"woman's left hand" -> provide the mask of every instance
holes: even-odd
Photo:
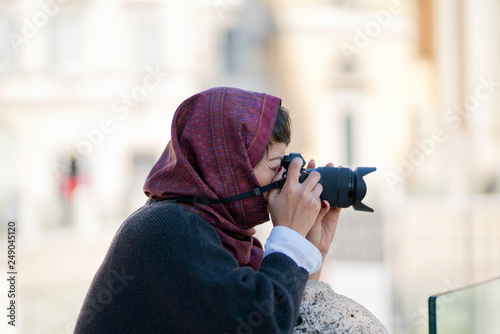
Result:
[[[306,239],[315,245],[320,251],[324,262],[334,237],[341,208],[331,208],[329,203],[323,199],[321,210],[317,218],[315,223],[306,236]],[[319,271],[311,275],[310,274],[310,279],[319,280],[321,269]],[[314,159],[308,162],[307,168],[314,169],[316,165]],[[334,167],[333,163],[328,163],[325,167]]]

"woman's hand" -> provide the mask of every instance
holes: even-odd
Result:
[[[321,204],[320,196],[323,189],[322,185],[318,183],[321,175],[317,172],[312,172],[303,183],[299,183],[299,179],[302,162],[301,158],[294,158],[290,164],[287,175],[286,181],[282,189],[274,189],[269,192],[267,201],[274,226],[286,226],[306,237],[315,223],[317,223],[318,214],[320,214]],[[277,181],[283,177],[284,169],[281,167],[272,182]]]
[[[329,203],[326,201],[322,201],[322,207],[313,226],[305,237],[320,250],[324,262],[325,259],[334,237],[341,208],[331,208]],[[310,279],[319,280],[321,270],[310,276]],[[312,159],[308,164],[307,168],[315,169],[315,163]],[[334,167],[333,163],[329,163],[325,167]]]

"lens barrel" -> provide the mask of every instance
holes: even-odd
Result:
[[[319,167],[315,169],[303,169],[300,176],[299,181],[302,182],[307,178],[310,172],[317,171],[322,176],[319,182],[323,187],[323,191],[320,198],[329,202],[331,207],[335,207],[346,208],[353,205],[353,210],[369,212],[374,212],[374,210],[363,203],[362,202],[366,194],[367,190],[366,184],[363,177],[371,172],[376,171],[376,167],[357,167],[354,171],[348,168],[340,167]],[[282,166],[288,169],[290,163],[294,158],[299,157],[303,159],[303,166],[305,165],[305,161],[299,153],[292,153],[283,157]]]
[[[376,170],[376,167],[359,167],[354,171],[348,168],[338,167],[319,167],[315,169],[308,169],[304,174],[308,174],[313,171],[317,171],[322,176],[319,182],[323,187],[323,191],[320,197],[323,200],[327,200],[332,207],[337,207],[346,208],[353,205],[354,210],[360,211],[373,212],[374,210],[362,203],[362,201],[366,194],[367,188],[363,176]],[[302,177],[299,179],[303,180],[307,177]]]

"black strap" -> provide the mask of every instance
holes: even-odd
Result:
[[[173,198],[171,199],[177,202],[194,203],[205,204],[217,204],[237,201],[245,199],[253,196],[257,196],[272,189],[282,188],[286,178],[283,178],[270,184],[262,187],[256,188],[251,191],[232,196],[227,198],[219,199],[215,199],[198,196],[190,197],[181,197]]]

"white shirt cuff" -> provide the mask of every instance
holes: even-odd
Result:
[[[265,246],[264,257],[275,252],[282,253],[290,257],[299,266],[304,268],[311,274],[319,270],[322,265],[322,256],[320,251],[309,241],[300,234],[292,229],[284,226],[275,226],[272,230],[270,235],[266,242]]]

